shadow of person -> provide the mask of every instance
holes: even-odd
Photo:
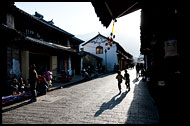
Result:
[[[31,102],[26,101],[24,102],[23,102],[20,104],[10,107],[11,108],[2,109],[2,113],[10,111],[18,108],[26,105],[31,104]]]
[[[102,114],[105,110],[109,109],[113,109],[116,105],[120,104],[122,101],[126,96],[128,92],[129,91],[127,91],[123,92],[121,95],[119,94],[115,95],[112,99],[107,102],[104,102],[101,106],[99,110],[94,114],[94,117],[97,117]],[[118,96],[120,95],[121,96],[117,98],[116,97]]]

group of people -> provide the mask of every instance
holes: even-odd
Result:
[[[136,66],[136,78],[141,77],[143,77],[144,80],[145,74],[144,64],[142,63],[137,63]]]
[[[99,70],[97,65],[96,67],[95,67],[91,65],[92,66],[89,65],[85,67],[83,67],[83,68],[81,72],[81,73],[83,77],[91,77],[92,73],[98,73]]]
[[[126,88],[127,88],[129,93],[130,89],[130,76],[127,70],[128,69],[125,69],[125,73],[124,76],[122,76],[121,71],[118,70],[118,75],[117,73],[116,79],[118,80],[118,84],[119,94],[121,94],[121,84],[123,80],[125,80]],[[136,78],[141,77],[142,77],[143,81],[145,78],[145,73],[144,64],[142,63],[137,63],[136,66]]]
[[[13,95],[18,94],[20,91],[21,93],[24,92],[25,88],[25,85],[22,77],[21,76],[18,80],[15,75],[11,80],[10,84],[11,88],[11,91]]]
[[[37,94],[36,89],[37,87],[38,75],[36,71],[36,68],[35,64],[33,64],[30,66],[29,73],[29,81],[31,94],[32,96],[30,101],[33,102],[37,101]],[[14,95],[19,93],[19,92],[23,93],[25,90],[25,86],[26,86],[24,82],[22,77],[21,76],[18,80],[16,76],[14,76],[11,80],[10,84],[12,93]]]
[[[84,80],[88,80],[91,76],[91,67],[89,66],[85,69],[84,67],[81,72],[82,76],[83,78],[84,76]]]
[[[118,71],[118,73],[116,77],[117,81],[118,79],[118,84],[119,94],[121,94],[121,84],[124,78],[126,86],[126,89],[127,87],[129,93],[130,89],[130,76],[126,68],[125,72],[124,77],[122,76],[121,71]]]

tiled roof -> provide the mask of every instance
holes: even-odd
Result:
[[[28,13],[20,9],[15,6],[14,7],[15,11],[19,12],[19,13],[24,15],[28,17],[41,23],[42,23],[42,24],[54,29],[67,35],[71,37],[75,36],[74,35],[56,26],[52,24],[48,23],[49,22],[44,20],[44,19],[36,17],[36,16],[28,14]]]

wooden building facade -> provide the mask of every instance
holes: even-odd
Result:
[[[4,81],[3,85],[3,89],[8,87],[8,81],[14,76],[18,77],[22,76],[26,84],[29,77],[29,68],[30,64],[36,64],[38,74],[41,75],[46,71],[49,70],[53,72],[54,79],[56,79],[60,71],[64,70],[69,71],[70,75],[80,74],[80,62],[81,58],[78,54],[79,50],[79,44],[83,42],[83,41],[77,38],[73,35],[69,33],[54,25],[52,21],[45,21],[42,15],[35,11],[35,15],[31,15],[14,6],[14,3],[8,4],[6,8],[3,12],[3,21],[1,24],[2,38],[3,42],[2,44],[3,50],[2,50],[4,62],[0,64],[3,69]],[[3,93],[6,94],[6,92]]]

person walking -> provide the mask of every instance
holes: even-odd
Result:
[[[138,62],[136,65],[136,78],[140,77],[139,76],[139,73],[140,67]]]
[[[124,76],[125,80],[126,87],[128,90],[129,93],[130,89],[130,76],[127,70],[126,68]]]
[[[121,94],[121,87],[122,79],[123,79],[125,78],[121,75],[121,71],[118,71],[118,73],[116,77],[117,81],[118,79],[118,84],[119,94]]]
[[[37,94],[36,89],[37,83],[38,75],[35,69],[36,69],[35,63],[34,65],[33,63],[30,67],[29,74],[29,78],[30,88],[32,96],[30,102],[36,102],[37,100]]]

